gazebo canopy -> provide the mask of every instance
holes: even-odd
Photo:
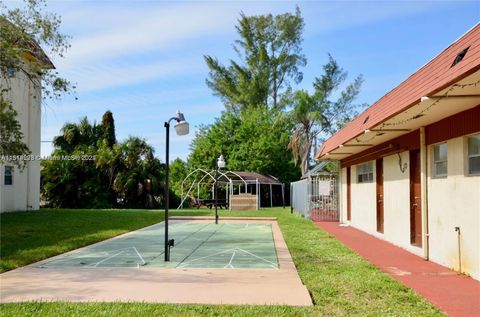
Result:
[[[223,181],[227,180],[238,181],[244,182],[249,184],[258,182],[260,184],[264,184],[281,185],[282,183],[276,178],[272,176],[269,176],[254,172],[234,171],[226,171],[222,177],[218,181]]]
[[[218,182],[221,183],[248,184],[254,184],[258,183],[264,185],[283,185],[276,177],[264,175],[259,173],[254,172],[236,171],[221,171],[219,173]],[[188,182],[204,184],[213,183],[215,180],[215,171],[200,169],[196,169],[188,174],[183,180],[182,185],[184,185]]]
[[[255,195],[257,195],[257,199],[260,199],[260,186],[265,185],[270,186],[270,196],[272,196],[272,186],[279,185],[282,189],[282,205],[283,203],[283,192],[284,184],[279,181],[276,177],[264,175],[256,172],[236,171],[219,171],[217,176],[215,170],[205,170],[199,168],[189,173],[182,182],[181,187],[181,202],[179,208],[183,208],[183,204],[186,199],[196,191],[198,200],[200,197],[200,185],[212,186],[212,194],[215,181],[215,177],[217,177],[217,184],[222,186],[226,189],[227,200],[230,195],[234,195],[234,186],[238,186],[238,195],[242,192],[246,193],[250,190],[255,191]],[[272,201],[270,198],[270,205],[272,205]],[[239,189],[243,187],[243,191]]]

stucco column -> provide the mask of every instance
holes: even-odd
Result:
[[[338,162],[338,170],[337,189],[337,206],[339,215],[339,223],[344,223],[343,218],[343,207],[344,209],[343,202],[343,194],[342,185],[343,187],[342,178],[342,166],[339,160]]]
[[[429,243],[428,220],[428,194],[427,183],[427,161],[428,157],[427,152],[427,148],[425,142],[425,128],[421,126],[420,131],[420,152],[421,174],[421,199],[422,221],[422,242],[424,257],[427,261],[429,258]]]

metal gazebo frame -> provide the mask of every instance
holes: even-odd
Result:
[[[281,186],[282,196],[282,206],[285,202],[284,191],[284,184],[280,182],[275,178],[271,176],[266,176],[261,174],[248,172],[238,172],[229,170],[224,172],[219,171],[218,185],[225,185],[227,198],[229,201],[230,195],[234,195],[234,189],[237,184],[239,187],[238,193],[241,194],[243,185],[243,193],[248,194],[248,185],[254,185],[257,198],[257,211],[261,206],[261,199],[260,195],[261,190],[260,185],[269,185],[270,189],[270,206],[273,206],[273,190],[272,186]],[[177,209],[183,209],[184,204],[190,195],[195,186],[197,187],[197,200],[200,200],[200,185],[211,185],[212,189],[212,198],[215,199],[215,193],[214,189],[215,181],[215,171],[198,168],[188,174],[181,183],[181,202]],[[188,184],[188,180],[200,173],[200,179],[194,178],[192,182]],[[229,205],[229,209],[231,210],[231,205]],[[188,190],[184,190],[188,187]]]

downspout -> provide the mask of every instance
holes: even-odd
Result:
[[[423,231],[422,239],[423,251],[424,255],[423,256],[425,260],[429,260],[429,237],[428,214],[428,196],[427,161],[428,157],[427,154],[427,150],[425,142],[425,128],[420,126],[420,150],[421,172],[421,197],[422,219],[422,233]]]
[[[457,239],[458,257],[458,266],[459,264],[458,271],[460,273],[462,273],[462,269],[461,252],[461,233],[459,225],[458,227],[457,225],[454,229],[457,234]]]

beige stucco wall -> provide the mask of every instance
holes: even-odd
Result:
[[[480,280],[480,176],[466,176],[466,137],[459,137],[447,141],[448,147],[448,178],[431,178],[432,146],[427,147],[427,169],[429,228],[429,256],[430,260],[455,270],[459,269],[458,242],[455,227],[461,227],[460,243],[462,264],[462,272]],[[410,210],[409,151],[401,152],[402,163],[407,163],[408,168],[404,173],[400,170],[398,154],[388,156],[383,158],[384,180],[384,233],[377,233],[376,228],[376,182],[357,184],[356,166],[351,166],[351,204],[352,208],[350,225],[382,239],[386,240],[419,256],[423,256],[423,248],[410,245]],[[340,204],[342,217],[341,221],[347,224],[346,213],[346,168],[342,168],[340,180],[341,195]],[[373,162],[375,180],[375,162]]]
[[[422,248],[410,245],[410,201],[409,168],[405,172],[401,172],[398,162],[399,158],[397,154],[385,157],[383,158],[384,181],[384,233],[377,232],[376,215],[376,174],[375,161],[370,161],[373,165],[373,182],[367,183],[357,183],[357,165],[351,167],[351,204],[352,208],[350,224],[354,227],[362,230],[381,239],[386,240],[411,252],[417,255],[422,255]],[[409,167],[409,152],[401,152],[402,163],[406,163]],[[344,205],[346,208],[346,197],[341,199],[345,201]],[[341,181],[346,181],[346,177]]]
[[[480,279],[480,176],[466,176],[466,136],[447,140],[448,177],[444,178],[432,178],[431,169],[432,145],[428,149],[428,170],[429,174],[428,185],[430,259],[445,266],[458,270],[459,266],[458,245],[458,237],[455,227],[460,227],[460,243],[462,272],[466,273],[477,279]]]
[[[407,151],[401,153],[385,157],[383,158],[384,180],[384,233],[382,238],[417,255],[422,256],[423,252],[421,247],[412,246],[410,242],[410,171],[409,152]],[[400,157],[402,161],[402,166],[405,162],[407,167],[404,172],[401,171],[399,163]]]
[[[357,183],[357,166],[355,165],[351,167],[351,225],[357,228],[372,234],[376,234],[376,186],[375,182],[365,183]],[[375,161],[373,163],[374,169],[375,169]],[[373,179],[375,179],[375,172],[374,170],[374,175]]]
[[[39,85],[34,85],[23,73],[17,73],[15,77],[6,79],[0,76],[0,84],[2,88],[6,87],[10,89],[7,96],[12,101],[14,109],[18,112],[17,120],[20,122],[24,136],[23,140],[28,146],[33,155],[40,155],[41,98]],[[13,185],[10,186],[4,185],[4,166],[0,165],[0,212],[6,211],[29,210],[39,210],[40,180],[40,160],[28,161],[27,167],[22,171],[18,167],[14,167]]]

